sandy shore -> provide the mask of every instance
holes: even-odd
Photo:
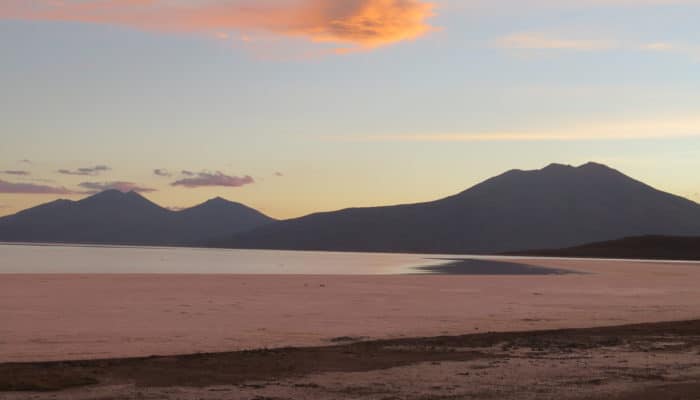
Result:
[[[360,399],[383,400],[396,399],[421,400],[472,399],[527,400],[531,399],[586,400],[692,400],[700,398],[700,321],[571,330],[512,333],[481,333],[462,336],[374,341],[331,346],[161,357],[46,363],[0,364],[0,396],[5,400],[113,400],[117,399],[222,400],[343,400]]]
[[[360,337],[369,339],[458,335],[471,332],[506,331],[619,325],[633,323],[697,319],[700,314],[700,264],[681,264],[576,260],[543,260],[519,260],[529,265],[577,271],[581,274],[497,276],[480,275],[354,276],[160,275],[2,275],[0,285],[0,362],[67,360],[217,352],[268,347],[329,345],[334,337]]]

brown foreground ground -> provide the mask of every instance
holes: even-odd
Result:
[[[508,333],[486,333],[457,336],[353,342],[354,338],[337,338],[338,344],[332,346],[293,348],[175,356],[45,363],[0,363],[0,397],[4,400],[35,399],[77,400],[86,399],[204,399],[208,400],[231,399],[261,400],[304,399],[553,399],[660,400],[700,398],[700,320],[598,328]]]

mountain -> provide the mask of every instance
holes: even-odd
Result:
[[[188,229],[183,232],[182,239],[188,243],[205,243],[213,239],[239,232],[246,231],[273,222],[273,219],[253,209],[242,204],[233,202],[217,197],[194,207],[182,210],[175,214],[177,221]]]
[[[563,249],[534,250],[514,252],[509,254],[515,255],[557,257],[596,258],[635,259],[687,260],[695,260],[700,261],[700,237],[651,236],[632,237],[609,241],[592,243]]]
[[[314,214],[300,218],[273,223],[217,242],[218,246],[236,248],[353,251],[443,253],[496,253],[526,249],[567,247],[583,243],[650,234],[690,236],[700,235],[700,205],[689,200],[657,190],[604,165],[588,163],[577,167],[555,164],[533,171],[513,170],[492,178],[456,195],[432,202],[394,206],[344,209],[340,211]]]
[[[13,215],[0,218],[0,241],[13,242],[45,242],[146,245],[179,245],[192,244],[261,226],[274,220],[246,206],[219,198],[213,199],[194,207],[180,211],[172,211],[159,206],[135,192],[122,193],[116,190],[108,190],[78,201],[59,200],[22,211]]]

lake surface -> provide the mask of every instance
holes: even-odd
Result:
[[[77,273],[126,274],[229,274],[336,275],[388,275],[412,273],[462,275],[539,275],[558,274],[571,272],[557,266],[544,268],[529,266],[522,260],[542,258],[524,257],[417,254],[359,253],[259,250],[113,246],[87,245],[66,245],[10,244],[0,243],[0,273],[67,274]],[[607,260],[615,262],[661,262],[646,260]],[[679,263],[700,265],[696,262],[665,261],[665,263]],[[548,258],[555,261],[566,259]]]
[[[142,273],[167,274],[289,274],[359,275],[403,274],[421,272],[416,268],[451,263],[450,256],[403,254],[352,253],[214,249],[142,247],[63,245],[30,245],[0,244],[0,273],[114,273],[119,274]]]
[[[473,332],[555,329],[697,319],[700,314],[700,264],[684,263],[562,259],[500,259],[452,262],[450,275],[394,274],[412,270],[412,264],[422,264],[434,256],[170,249],[45,247],[31,246],[0,246],[0,269],[9,272],[122,272],[118,274],[0,274],[0,362],[132,357],[330,344],[329,339],[344,336],[375,338],[425,337]],[[532,267],[576,272],[524,276],[520,271],[519,262]],[[221,272],[226,274],[174,274],[170,272]],[[160,274],[127,274],[123,272],[155,272]],[[500,275],[490,270],[499,262]]]

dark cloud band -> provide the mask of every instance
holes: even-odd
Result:
[[[243,177],[226,175],[218,171],[214,173],[204,172],[196,173],[192,173],[188,171],[183,171],[183,174],[189,177],[175,181],[170,185],[175,186],[180,186],[188,188],[193,188],[213,186],[226,187],[239,187],[255,183],[255,181],[252,177],[247,175]]]
[[[0,180],[0,193],[15,194],[52,194],[65,195],[76,194],[77,192],[68,189],[64,187],[58,187],[45,185],[41,185],[29,183],[16,183]]]
[[[86,189],[88,194],[98,193],[107,190],[118,190],[124,192],[128,192],[132,191],[140,193],[146,193],[155,192],[156,189],[141,186],[132,182],[118,181],[113,181],[111,182],[84,182],[79,184],[80,188]]]
[[[62,169],[56,171],[61,174],[67,175],[84,176],[91,176],[98,175],[104,172],[112,170],[111,168],[105,165],[98,165],[94,167],[80,168],[74,170]]]

